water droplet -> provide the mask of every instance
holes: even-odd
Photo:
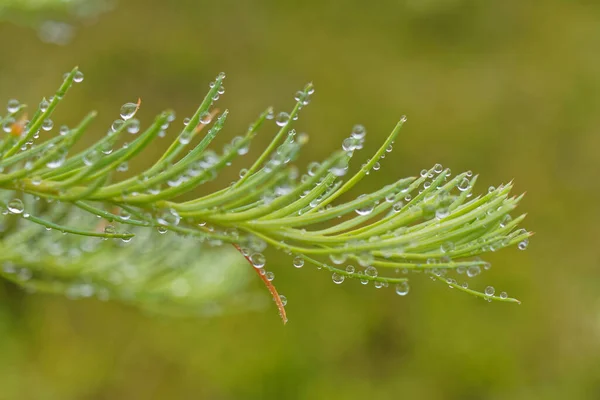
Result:
[[[345,278],[345,276],[337,273],[333,273],[332,275],[332,279],[335,284],[340,284],[344,282]]]
[[[89,166],[93,165],[96,161],[100,159],[100,154],[97,150],[93,149],[87,153],[83,156],[82,160],[85,165]]]
[[[75,83],[79,83],[83,81],[84,77],[84,75],[81,71],[77,71],[74,75],[73,80]]]
[[[24,210],[24,205],[21,199],[15,198],[8,202],[7,206],[8,210],[11,214],[22,214]]]
[[[359,215],[366,215],[370,214],[373,210],[374,208],[374,204],[368,204],[364,206],[356,209],[355,212]],[[357,198],[360,198],[365,197],[365,195],[362,195]]]
[[[392,152],[393,148],[394,147],[390,144],[386,149],[386,152]]]
[[[311,162],[308,166],[307,171],[309,176],[315,176],[320,166],[321,165],[317,162]]]
[[[180,143],[185,145],[189,143],[190,143],[191,140],[193,135],[193,132],[186,131],[184,130],[179,137],[179,141]]]
[[[422,169],[424,170],[421,170],[420,175],[421,177],[426,178],[428,174],[428,171],[426,169]]]
[[[379,162],[377,162],[373,165],[372,169],[373,167],[373,170],[378,171],[380,168],[381,167]]]
[[[126,161],[117,166],[116,171],[120,172],[124,172],[128,170],[128,162]]]
[[[494,287],[491,286],[487,286],[485,289],[485,295],[489,296],[493,296],[495,292],[495,291]]]
[[[265,276],[268,281],[273,281],[275,276],[274,277],[274,273],[270,271],[269,271],[265,273]]]
[[[493,186],[490,186],[488,189],[488,193],[491,193],[495,191],[497,189]]]
[[[348,167],[348,160],[344,159],[340,159],[330,168],[330,172],[334,175],[339,177],[343,176],[347,173]]]
[[[401,211],[403,207],[403,203],[402,202],[398,202],[394,204],[393,207],[392,206],[394,212],[399,212]]]
[[[501,292],[499,296],[502,299],[507,299],[508,296],[506,292]]]
[[[454,250],[455,246],[453,242],[448,241],[448,242],[443,243],[440,247],[441,252],[446,253],[451,251]]]
[[[277,125],[281,127],[285,126],[288,122],[290,118],[290,116],[288,113],[284,112],[280,112],[277,116],[275,120]]]
[[[123,120],[127,120],[133,117],[136,113],[138,109],[138,105],[135,103],[129,102],[122,105],[120,111],[120,115]]]
[[[286,306],[288,302],[287,297],[283,295],[278,296],[280,297],[281,302],[283,306]]]
[[[395,289],[396,293],[401,296],[404,296],[408,294],[410,289],[408,282],[405,281],[397,284],[396,283]]]
[[[261,253],[254,253],[250,256],[250,260],[254,267],[258,269],[262,268],[265,266],[266,260],[265,256]]]
[[[248,173],[248,169],[244,168],[242,169],[241,169],[239,173],[239,177],[242,178]]]
[[[476,276],[480,274],[481,272],[481,268],[477,265],[473,265],[475,266],[469,266],[467,269],[467,276],[471,278]]]
[[[15,113],[19,110],[20,104],[18,100],[14,99],[10,99],[7,104],[7,111],[10,113]]]
[[[128,133],[132,134],[136,134],[139,132],[140,128],[140,121],[136,119],[132,119],[129,123],[127,127],[127,129]]]
[[[199,118],[199,122],[204,125],[205,125],[209,124],[212,120],[212,115],[208,112],[206,111],[202,113]]]
[[[329,257],[333,263],[338,265],[342,264],[346,261],[347,257],[347,255],[339,253],[331,253]]]
[[[300,256],[296,256],[295,258],[294,256],[293,263],[294,267],[299,268],[303,267],[304,265],[304,259]]]
[[[368,266],[365,270],[365,274],[370,277],[374,277],[373,278],[378,276],[378,272],[376,268],[372,266]]]
[[[366,130],[364,126],[362,125],[355,125],[352,130],[351,136],[356,139],[360,139],[364,138],[366,134]]]
[[[518,248],[520,250],[526,250],[528,246],[529,242],[529,240],[527,239],[525,239],[520,242],[519,241]]]
[[[450,212],[449,208],[445,207],[443,207],[437,209],[435,215],[436,213],[436,218],[441,220],[449,216]]]
[[[126,122],[122,121],[124,120],[118,119],[114,121],[111,126],[111,130],[114,132],[118,131],[123,125]]]
[[[433,168],[435,173],[439,173],[442,172],[443,168],[444,167],[440,164],[435,164],[434,168]]]
[[[46,166],[51,169],[55,169],[58,168],[63,165],[64,162],[67,154],[66,151],[63,151],[58,154],[54,159],[47,162]]]
[[[59,129],[59,133],[62,137],[63,136],[67,135],[70,131],[70,130],[67,125],[62,125]]]
[[[354,274],[355,272],[355,267],[352,265],[347,265],[345,269],[348,274]]]
[[[40,102],[39,107],[40,111],[42,112],[46,112],[50,104],[45,98]]]
[[[470,183],[469,179],[465,178],[463,178],[457,187],[460,191],[465,191],[470,188]]]
[[[42,124],[42,129],[45,131],[49,131],[52,129],[54,125],[52,120],[50,119],[45,119]]]
[[[104,233],[109,234],[115,234],[116,232],[116,228],[112,225],[108,224],[104,229]]]

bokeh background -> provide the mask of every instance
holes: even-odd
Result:
[[[364,157],[378,146],[402,114],[409,116],[400,139],[378,172],[371,174],[360,188],[366,191],[440,163],[456,171],[471,170],[480,174],[479,190],[514,179],[516,193],[528,191],[519,209],[529,214],[524,226],[537,233],[526,252],[511,248],[488,256],[494,267],[469,283],[481,289],[490,284],[522,300],[522,305],[483,302],[416,275],[407,297],[352,281],[334,286],[328,274],[308,268],[296,270],[288,257],[268,253],[278,289],[288,297],[289,324],[283,327],[271,302],[259,311],[238,311],[213,318],[172,318],[147,315],[130,306],[93,300],[72,301],[56,296],[27,294],[3,281],[0,285],[0,399],[21,399],[599,399],[600,394],[600,2],[549,0],[540,1],[410,0],[197,1],[122,0],[77,14],[50,6],[51,1],[0,1],[0,102],[15,97],[32,105],[55,90],[63,73],[78,64],[86,76],[61,105],[55,121],[73,123],[92,108],[101,111],[94,133],[101,135],[123,103],[141,97],[144,105],[137,116],[148,122],[160,110],[171,107],[181,116],[189,115],[203,97],[209,81],[220,71],[227,71],[226,92],[218,106],[231,110],[225,137],[239,133],[269,104],[280,110],[291,108],[293,93],[310,80],[317,86],[311,105],[303,111],[297,128],[313,135],[299,164],[321,159],[338,146],[356,122],[364,124],[369,132]],[[268,134],[257,137],[250,156],[267,143]],[[249,288],[269,297],[257,278]]]

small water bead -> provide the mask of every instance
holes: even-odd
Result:
[[[374,283],[375,288],[379,289],[385,286],[385,283],[384,282],[376,281]]]
[[[62,125],[59,129],[59,133],[62,137],[63,136],[67,135],[70,131],[69,127],[65,125]]]
[[[466,175],[469,177],[471,177],[473,173],[472,174],[472,170],[471,172],[470,170],[466,172]]]
[[[390,144],[386,149],[386,152],[392,152],[393,148],[394,147]]]
[[[239,173],[239,177],[242,178],[248,173],[248,169],[244,168],[242,169],[241,169]]]
[[[508,296],[506,292],[501,292],[499,296],[502,299],[507,299]]]
[[[112,225],[108,224],[104,229],[104,233],[109,234],[115,234],[116,232],[116,228]]]
[[[512,217],[508,214],[506,214],[503,218],[501,222],[500,223],[500,227],[504,228],[511,220],[512,222]]]
[[[488,286],[485,288],[485,292],[484,292],[486,296],[493,296],[495,292],[495,291],[494,287],[490,286]]]
[[[355,267],[352,265],[347,265],[345,269],[348,274],[354,274],[355,272]]]
[[[376,171],[378,171],[381,167],[380,163],[378,162],[377,162],[373,165],[372,169]]]
[[[347,173],[348,169],[348,160],[342,159],[340,160],[339,160],[331,167],[329,171],[334,175],[338,177],[344,176]]]
[[[13,127],[13,125],[15,122],[14,118],[7,118],[3,123],[2,128],[5,133],[9,133],[12,131]]]
[[[293,260],[293,266],[296,268],[302,268],[304,265],[304,259],[300,256],[295,256]]]
[[[120,119],[118,119],[114,121],[111,126],[111,130],[114,132],[118,131],[124,124],[126,122]]]
[[[368,204],[366,205],[356,209],[355,212],[359,215],[366,215],[370,214],[373,210],[374,208],[374,204]],[[358,199],[363,198],[367,195],[365,195],[363,194],[358,197]]]
[[[455,246],[453,242],[448,241],[448,242],[443,243],[440,247],[441,252],[446,253],[451,251],[454,250]]]
[[[320,163],[316,162],[312,162],[308,164],[307,171],[309,176],[315,176],[317,172],[320,167]]]
[[[344,282],[345,278],[345,276],[337,273],[333,273],[332,275],[332,279],[335,284],[340,284]]]
[[[441,173],[443,169],[443,166],[440,164],[435,164],[434,168],[433,168],[435,173]]]
[[[157,229],[157,231],[161,234],[165,234],[167,232],[167,228],[163,226],[159,226]]]
[[[349,152],[354,151],[357,147],[357,139],[349,137],[349,138],[344,139],[342,143],[342,149]]]
[[[527,239],[525,239],[520,242],[519,241],[518,248],[520,250],[526,250],[528,246],[529,242],[529,240]]]
[[[184,126],[187,126],[189,123],[191,119],[188,117],[187,117],[183,119],[183,122]]]
[[[48,168],[53,169],[60,168],[58,167],[62,166],[65,160],[67,153],[68,152],[64,151],[60,153],[54,159],[47,162],[46,165]]]
[[[449,208],[445,207],[443,207],[437,209],[435,215],[436,213],[436,218],[439,220],[443,219],[449,216],[450,215],[450,211]]]
[[[424,170],[421,170],[420,175],[421,177],[426,178],[428,175],[428,171],[426,169],[422,169]]]
[[[467,269],[467,276],[471,278],[476,276],[480,274],[481,272],[481,268],[477,265],[473,265],[475,266],[469,266]]]
[[[410,286],[409,286],[408,282],[404,281],[397,284],[396,283],[395,290],[396,294],[401,295],[399,296],[404,296],[408,294],[410,290]]]
[[[269,271],[265,273],[265,276],[267,280],[271,282],[272,281],[274,280],[274,276],[275,277],[273,272]]]
[[[126,161],[117,166],[116,171],[120,172],[124,172],[128,170],[128,162]]]
[[[53,128],[54,124],[52,120],[50,119],[45,119],[42,124],[42,129],[45,131],[49,131]]]
[[[279,297],[282,305],[285,306],[287,305],[288,301],[287,297],[283,295],[280,295]]]
[[[136,134],[139,132],[140,128],[140,121],[136,119],[132,119],[129,123],[127,127],[127,129],[128,133],[132,134]]]
[[[80,71],[78,71],[74,74],[73,81],[77,83],[78,83],[82,82],[84,78],[84,74]]]
[[[93,149],[87,153],[83,156],[82,160],[83,162],[86,166],[90,166],[100,159],[100,154],[97,150]]]
[[[347,255],[346,254],[338,253],[333,253],[329,256],[332,262],[337,265],[343,264],[347,259]]]
[[[488,193],[491,193],[495,191],[497,189],[493,186],[490,186],[488,189]]]
[[[50,105],[50,104],[45,98],[40,102],[39,107],[39,108],[41,112],[46,112]]]
[[[275,120],[277,125],[281,127],[285,126],[288,122],[290,118],[290,115],[286,112],[281,112],[277,115]]]
[[[366,130],[364,126],[362,125],[355,125],[352,130],[351,136],[356,139],[363,139],[366,135]]]
[[[374,278],[378,276],[378,272],[376,268],[372,266],[368,266],[364,271],[367,276]]]
[[[7,104],[7,111],[10,113],[15,113],[19,110],[20,104],[18,100],[14,99],[10,99]]]
[[[204,125],[205,125],[209,124],[212,120],[212,115],[208,112],[206,111],[202,113],[199,118],[199,122]]]
[[[138,104],[130,102],[123,104],[120,109],[120,115],[123,120],[127,120],[132,118],[136,113],[138,109]]]
[[[465,191],[470,188],[470,183],[469,179],[465,178],[463,178],[457,187],[460,191]]]
[[[184,130],[180,135],[179,138],[179,142],[184,145],[189,144],[193,136],[193,132],[187,131]]]
[[[265,266],[266,260],[265,256],[261,253],[256,252],[258,253],[253,253],[250,257],[251,262],[255,268],[260,269],[264,267]]]
[[[21,199],[15,198],[8,202],[7,206],[8,210],[11,214],[22,214],[24,210],[24,205]]]

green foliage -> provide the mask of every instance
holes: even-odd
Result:
[[[265,110],[242,136],[237,136],[218,153],[209,146],[223,128],[229,111],[219,114],[210,108],[223,92],[224,73],[217,76],[203,102],[162,156],[144,171],[126,179],[116,179],[114,173],[127,170],[129,162],[162,136],[176,117],[173,111],[164,111],[143,132],[134,116],[141,103],[126,103],[121,110],[121,119],[116,120],[103,138],[79,152],[72,151],[95,117],[93,111],[74,128],[61,127],[56,135],[46,133],[53,129],[52,114],[72,84],[84,79],[77,67],[67,75],[55,96],[43,100],[29,121],[24,114],[25,107],[12,99],[1,122],[5,135],[0,143],[0,205],[2,209],[1,276],[34,290],[65,293],[74,297],[115,298],[149,307],[193,309],[218,295],[234,293],[243,282],[247,268],[231,267],[243,261],[243,257],[231,258],[234,244],[264,277],[266,246],[288,253],[296,268],[308,264],[330,272],[335,284],[351,278],[380,287],[394,286],[400,296],[409,293],[408,273],[421,271],[459,290],[490,300],[518,302],[504,293],[496,295],[491,287],[482,293],[457,284],[451,274],[476,275],[489,264],[477,258],[478,254],[517,244],[524,249],[531,233],[517,227],[525,216],[510,217],[522,196],[510,197],[511,183],[490,189],[485,195],[471,196],[477,177],[468,172],[455,175],[440,165],[351,200],[340,201],[365,176],[381,167],[406,119],[402,117],[380,148],[353,174],[349,174],[349,161],[362,148],[366,130],[357,125],[338,151],[320,163],[311,163],[304,174],[291,164],[308,138],[291,128],[302,109],[309,104],[314,89],[310,84],[296,94],[293,110],[274,115],[272,108]],[[279,129],[270,144],[234,183],[207,195],[183,201],[199,186],[214,179],[239,156],[247,153],[253,138],[273,118]],[[220,278],[214,281],[215,265]],[[134,139],[123,143],[124,136]]]

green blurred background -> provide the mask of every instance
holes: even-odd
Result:
[[[262,311],[240,312],[207,319],[178,319],[150,316],[125,305],[95,301],[71,301],[55,296],[26,294],[4,282],[0,287],[0,399],[567,399],[600,399],[600,161],[600,2],[563,0],[527,1],[426,0],[380,1],[177,1],[121,0],[113,8],[82,19],[53,10],[34,8],[4,14],[0,27],[0,101],[15,97],[32,105],[55,90],[63,73],[78,64],[86,76],[61,105],[54,121],[72,123],[94,108],[101,113],[94,132],[100,136],[126,100],[144,99],[138,117],[148,122],[159,111],[173,106],[180,118],[193,112],[217,72],[227,71],[226,92],[218,106],[231,110],[225,137],[240,133],[269,104],[280,110],[291,108],[293,93],[310,80],[317,86],[311,105],[303,112],[297,128],[313,135],[299,164],[321,159],[338,146],[357,122],[369,129],[364,158],[380,144],[402,114],[409,116],[401,137],[379,171],[370,175],[359,190],[366,191],[440,163],[456,172],[470,169],[480,174],[479,190],[515,179],[516,193],[528,191],[519,209],[529,214],[524,227],[537,232],[526,252],[510,249],[486,256],[494,267],[470,282],[481,289],[489,284],[522,300],[522,306],[478,300],[417,275],[413,278],[409,297],[351,282],[334,286],[328,274],[308,268],[296,270],[288,257],[268,253],[278,289],[288,297],[289,324],[283,327],[271,302]],[[40,40],[38,32],[47,17],[70,22],[73,36],[64,47]],[[264,133],[253,146],[250,156],[268,142]],[[269,296],[256,278],[250,288]],[[225,185],[238,173],[233,169],[221,181]]]

